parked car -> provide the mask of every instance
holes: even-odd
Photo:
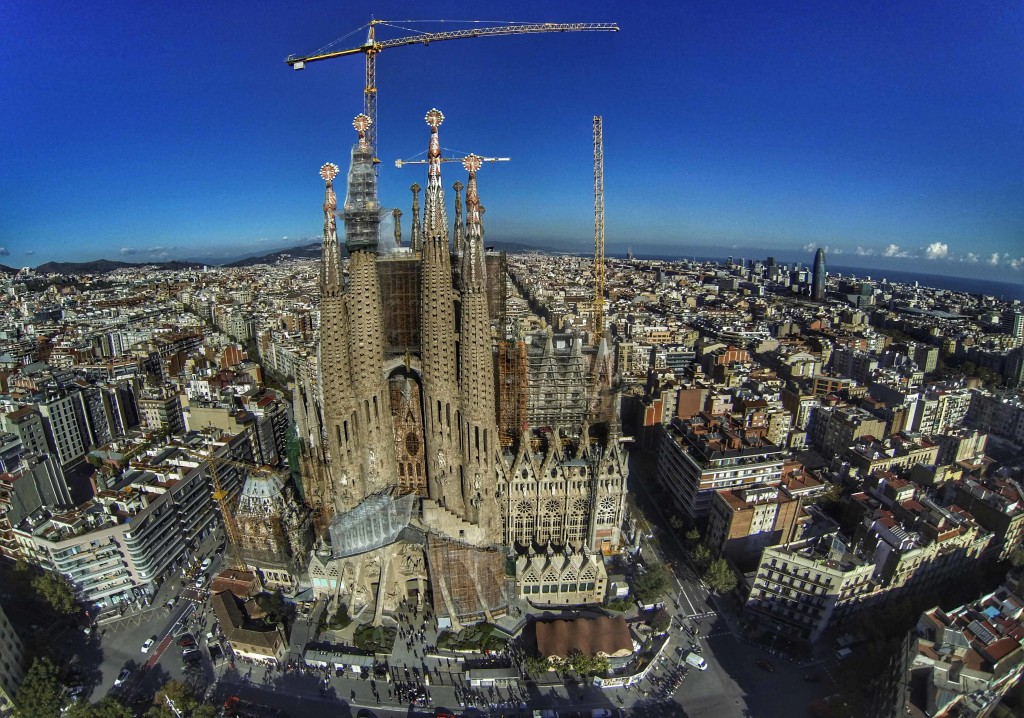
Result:
[[[150,650],[156,641],[156,637],[154,636],[149,638],[142,644],[141,651],[143,654],[147,654]]]
[[[195,580],[195,588],[199,589],[204,587],[206,583],[207,579],[206,574],[200,573]]]
[[[685,654],[684,659],[686,663],[702,671],[707,670],[707,663],[701,656],[694,652],[690,651]]]
[[[196,641],[194,637],[189,633],[185,633],[177,638],[176,643],[177,646],[184,648],[192,647],[196,645]]]
[[[202,561],[200,567],[200,571],[205,572],[211,566],[212,562],[212,558],[208,557]]]
[[[165,607],[169,613],[173,609],[176,604],[177,599],[173,597],[166,602]]]
[[[114,682],[114,687],[119,687],[123,685],[131,676],[132,672],[130,668],[126,666],[122,670],[117,677]]]

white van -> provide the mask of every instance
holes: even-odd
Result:
[[[847,658],[853,653],[852,649],[848,647],[844,647],[836,651],[834,655],[837,660],[841,661]]]
[[[684,659],[687,664],[700,670],[703,671],[707,669],[707,663],[701,656],[694,652],[688,651],[685,655]]]

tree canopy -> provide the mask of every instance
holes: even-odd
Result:
[[[157,692],[153,705],[146,714],[148,718],[214,718],[216,711],[213,706],[201,703],[198,697],[190,686],[183,682],[175,680],[170,680]],[[168,703],[168,698],[173,703],[177,714],[171,708]]]
[[[59,669],[49,658],[43,657],[34,660],[27,671],[17,692],[16,699],[19,711],[19,718],[53,718],[59,715],[64,699],[64,687],[62,683]]]
[[[75,601],[75,595],[70,583],[61,575],[52,571],[46,571],[32,579],[32,585],[35,590],[58,615],[69,615],[74,613],[77,609]]]
[[[639,573],[634,577],[632,588],[634,596],[643,604],[649,604],[657,601],[668,590],[670,583],[670,574],[662,564],[653,564],[644,573]]]
[[[737,577],[732,568],[724,558],[716,558],[709,563],[703,577],[705,584],[713,591],[719,593],[727,593],[735,589],[737,582]]]

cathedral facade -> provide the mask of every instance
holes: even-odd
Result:
[[[418,185],[413,185],[412,239],[402,247],[397,212],[380,208],[371,148],[365,140],[369,119],[361,115],[354,122],[359,138],[352,151],[345,203],[338,212],[334,185],[339,169],[330,163],[321,168],[325,191],[318,366],[297,382],[294,408],[303,445],[303,493],[316,518],[318,542],[308,568],[315,592],[349,606],[350,615],[370,610],[376,623],[403,600],[432,601],[437,617],[454,625],[499,617],[516,594],[513,555],[555,545],[560,553],[607,551],[617,547],[625,503],[627,461],[619,443],[617,412],[607,410],[612,378],[602,370],[602,350],[583,355],[578,337],[560,365],[556,351],[522,367],[515,389],[525,394],[503,407],[499,358],[495,293],[503,296],[483,244],[482,207],[476,180],[482,159],[471,154],[463,160],[467,184],[456,183],[454,242],[451,235],[441,179],[440,112],[432,109],[425,117],[430,128],[427,180],[421,219]],[[533,409],[517,420],[518,437],[498,430],[500,418],[507,424],[511,403]],[[393,215],[396,239],[383,242],[380,223]],[[337,217],[343,221],[347,267],[338,237]],[[573,396],[573,401],[542,400],[558,392]],[[460,191],[466,188],[464,221]]]

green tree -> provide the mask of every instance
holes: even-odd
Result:
[[[57,666],[48,658],[35,658],[27,671],[17,692],[16,699],[19,710],[19,718],[54,718],[59,714],[63,701],[64,689]]]
[[[157,692],[153,705],[145,715],[149,718],[214,718],[216,711],[213,706],[201,703],[199,699],[191,687],[185,683],[171,679]],[[171,710],[168,699],[174,704],[175,710]]]
[[[268,623],[272,624],[283,623],[289,614],[288,607],[283,597],[283,593],[279,590],[272,593],[262,593],[257,596],[257,603],[266,614],[265,618]]]
[[[669,587],[670,576],[668,572],[662,564],[654,564],[647,571],[637,574],[634,578],[632,588],[634,596],[643,604],[655,603],[666,591]]]
[[[694,547],[691,557],[694,563],[698,568],[703,569],[707,567],[711,562],[713,558],[713,554],[710,548],[706,544],[702,543]]]
[[[550,663],[548,659],[541,656],[527,656],[524,662],[524,666],[527,672],[533,674],[537,674],[547,672],[550,668]]]
[[[719,593],[727,593],[735,589],[737,582],[736,574],[726,560],[722,558],[716,558],[710,562],[706,571],[703,577],[705,584],[713,591]]]
[[[577,650],[571,653],[566,662],[566,667],[571,670],[579,676],[584,677],[596,675],[603,673],[609,669],[609,662],[606,657],[592,656]]]
[[[52,571],[46,571],[32,579],[32,586],[35,590],[58,615],[70,615],[76,611],[75,596],[70,583],[61,575]]]
[[[687,547],[692,550],[695,546],[699,544],[701,537],[700,530],[694,527],[687,531],[684,537]]]
[[[648,625],[657,633],[661,633],[667,630],[671,623],[671,618],[665,609],[659,609],[647,621]]]
[[[127,707],[114,698],[107,697],[92,705],[85,701],[78,702],[65,714],[65,718],[133,718],[133,712]]]
[[[678,531],[684,528],[685,524],[684,522],[678,515],[673,513],[669,518],[669,522],[670,526],[673,530]]]

